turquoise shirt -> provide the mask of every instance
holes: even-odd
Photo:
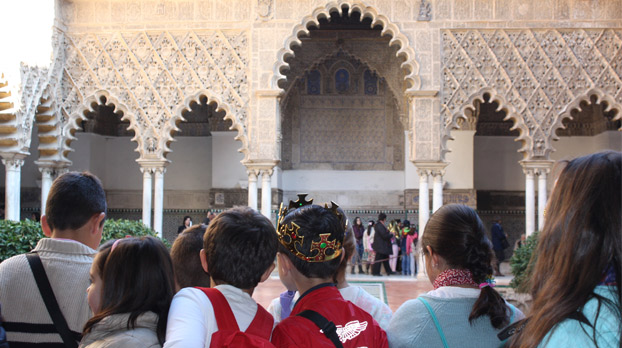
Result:
[[[472,297],[456,298],[440,298],[424,294],[420,296],[428,302],[433,310],[444,332],[449,347],[464,348],[500,347],[503,343],[497,337],[498,330],[491,326],[489,316],[484,316],[477,319],[470,325],[468,317],[477,298]],[[387,330],[390,348],[409,347],[444,347],[432,318],[425,306],[421,301],[414,299],[405,302],[394,314]],[[522,318],[522,313],[510,304],[513,314],[512,322]]]
[[[597,347],[594,343],[594,337],[599,347],[620,347],[620,339],[621,319],[611,306],[603,305],[600,306],[600,312],[597,317],[598,303],[599,302],[596,298],[592,298],[584,306],[582,312],[593,327],[573,319],[567,319],[555,325],[552,329],[545,337],[539,346],[540,347]],[[597,286],[594,291],[597,294],[611,300],[615,303],[617,302],[617,288],[613,286]],[[618,302],[617,307],[621,306]]]

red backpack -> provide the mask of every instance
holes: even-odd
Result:
[[[210,347],[246,347],[269,348],[276,347],[269,341],[273,327],[274,319],[261,305],[257,304],[257,313],[246,331],[240,331],[240,330],[234,315],[226,299],[219,290],[211,288],[197,288],[206,294],[210,301],[214,310],[218,331],[212,334]]]

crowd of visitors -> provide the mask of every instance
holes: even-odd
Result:
[[[315,205],[303,194],[279,210],[276,229],[268,219],[251,208],[234,208],[211,217],[209,223],[191,226],[189,221],[169,251],[159,239],[151,237],[130,237],[100,244],[107,210],[104,191],[99,180],[89,173],[69,172],[54,180],[41,223],[44,235],[32,252],[10,258],[0,264],[0,300],[6,339],[0,328],[0,347],[25,347],[407,347],[619,347],[622,330],[621,262],[622,256],[622,152],[606,151],[582,157],[564,163],[546,208],[546,220],[534,255],[530,286],[533,303],[525,314],[504,300],[495,289],[494,274],[499,272],[497,242],[503,246],[505,237],[499,220],[495,224],[491,242],[475,209],[453,203],[440,208],[429,218],[421,237],[409,221],[388,223],[383,212],[365,227],[359,217],[350,222],[338,204]],[[351,272],[365,269],[379,276],[381,264],[389,275],[400,265],[404,275],[418,270],[411,257],[417,246],[424,255],[426,274],[435,289],[401,305],[394,315],[385,303],[347,282],[348,262],[352,260]],[[286,290],[265,310],[252,297],[254,288],[269,277],[275,267]]]

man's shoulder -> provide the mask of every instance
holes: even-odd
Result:
[[[0,279],[5,279],[5,278],[15,274],[23,276],[22,271],[28,267],[28,263],[26,258],[26,254],[19,254],[21,255],[16,255],[0,263]]]

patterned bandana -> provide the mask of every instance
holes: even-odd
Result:
[[[473,279],[472,273],[468,270],[460,269],[449,269],[440,273],[436,278],[433,283],[434,289],[438,289],[440,287],[460,285],[471,285],[478,288],[478,285]]]

